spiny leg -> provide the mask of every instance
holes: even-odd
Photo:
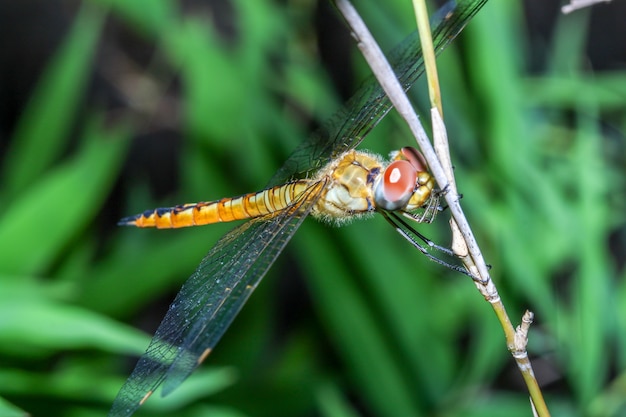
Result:
[[[452,250],[436,244],[414,229],[400,217],[397,214],[383,211],[380,211],[384,217],[396,230],[400,234],[428,258],[433,261],[452,270],[456,271],[473,278],[473,276],[463,267],[449,263],[431,254],[426,247],[419,243],[417,239],[413,238],[416,236],[430,247],[440,251],[450,256],[455,256]]]

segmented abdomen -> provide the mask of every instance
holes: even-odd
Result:
[[[232,198],[224,198],[220,200],[180,205],[173,207],[150,210],[140,214],[122,219],[118,224],[141,227],[176,228],[255,218],[269,214],[279,212],[290,206],[298,197],[304,191],[312,185],[309,180],[301,180],[274,187],[254,193],[246,194]]]

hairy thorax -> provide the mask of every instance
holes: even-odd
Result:
[[[373,185],[381,174],[383,163],[378,156],[364,152],[352,150],[337,158],[337,162],[329,164],[317,174],[316,181],[325,181],[327,185],[312,211],[312,215],[319,219],[342,223],[347,219],[356,217],[360,214],[374,213],[375,207],[373,192]]]

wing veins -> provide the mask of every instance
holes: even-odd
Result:
[[[199,358],[209,349],[214,347],[256,286],[313,206],[326,183],[320,182],[312,187],[290,208],[268,220],[260,219],[243,224],[224,236],[209,253],[184,285],[170,307],[150,344],[116,398],[108,416],[129,416],[141,405],[137,398],[142,398],[165,382],[162,393],[166,395],[179,385],[197,367]],[[223,297],[226,287],[231,289],[225,301],[213,308],[205,308]],[[222,313],[228,322],[221,322],[215,318]],[[264,262],[260,268],[251,268],[259,262]],[[240,292],[233,299],[233,292],[242,288]],[[208,276],[217,270],[215,277]],[[225,258],[226,264],[219,264]],[[238,253],[233,256],[233,249]]]

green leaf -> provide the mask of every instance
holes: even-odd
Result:
[[[26,352],[43,353],[89,348],[118,353],[139,355],[144,351],[149,339],[146,335],[132,328],[85,309],[49,299],[39,298],[26,293],[21,297],[13,292],[4,292],[0,297],[0,349],[13,354],[22,354]]]
[[[317,393],[318,402],[321,410],[321,414],[325,417],[358,417],[359,414],[354,410],[345,397],[345,394],[341,392],[339,388],[329,382],[320,386]]]
[[[306,230],[307,239],[296,239],[299,248],[300,260],[305,269],[318,311],[321,315],[335,345],[349,369],[355,383],[361,391],[364,401],[382,415],[419,415],[418,400],[406,384],[403,366],[397,363],[394,353],[389,344],[387,329],[382,326],[356,282],[358,273],[348,269],[332,241],[318,229],[305,225],[301,228]],[[341,232],[348,232],[345,227]],[[318,263],[317,259],[325,259]]]
[[[29,415],[27,412],[15,406],[0,396],[0,415],[4,417],[28,417]]]
[[[0,251],[1,272],[6,274],[29,275],[40,273],[53,263],[66,246],[79,232],[85,228],[98,212],[100,203],[107,195],[119,170],[127,143],[124,139],[127,134],[121,131],[103,132],[99,123],[90,123],[85,132],[86,143],[77,155],[39,179],[32,187],[22,190],[16,198],[5,204],[6,208],[0,219],[0,242],[12,242]]]
[[[71,137],[70,133],[92,69],[93,57],[102,26],[104,16],[95,9],[85,6],[81,10],[64,44],[57,53],[40,80],[16,128],[9,148],[3,161],[5,165],[1,172],[3,186],[2,195],[9,198],[16,196],[26,187],[36,182],[65,149]]]

